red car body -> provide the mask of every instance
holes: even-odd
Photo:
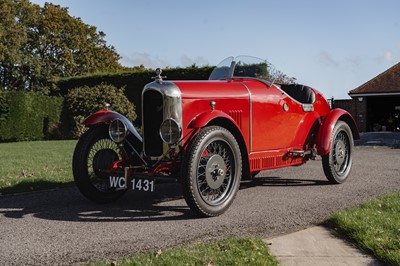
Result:
[[[353,140],[359,137],[358,131],[353,119],[349,113],[341,109],[331,110],[327,101],[320,92],[307,86],[296,84],[276,84],[256,75],[245,76],[237,75],[235,71],[265,64],[244,63],[232,58],[218,69],[211,81],[166,81],[158,74],[154,81],[144,87],[142,99],[142,134],[138,133],[130,121],[120,114],[109,110],[100,111],[85,119],[84,124],[90,127],[106,124],[110,124],[108,131],[111,140],[117,144],[116,152],[107,151],[115,148],[102,148],[90,159],[90,150],[94,144],[84,146],[78,143],[74,157],[74,174],[77,185],[84,195],[93,200],[102,201],[112,200],[118,197],[131,179],[163,178],[174,177],[182,183],[185,198],[190,207],[200,216],[216,216],[226,211],[235,196],[240,180],[252,178],[259,171],[302,164],[318,155],[324,158],[324,170],[331,183],[344,183],[351,169]],[[79,161],[86,159],[86,163],[92,159],[94,167],[102,168],[107,184],[109,176],[118,175],[123,176],[122,186],[115,185],[107,191],[94,190],[89,186],[97,187],[84,179],[89,179],[90,174],[82,175]],[[88,133],[80,142],[95,142],[94,137],[87,137]],[[269,78],[271,79],[271,65],[266,65],[268,69]],[[97,133],[103,136],[107,138],[105,133]],[[210,149],[210,144],[217,148]]]

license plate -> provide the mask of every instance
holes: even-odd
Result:
[[[154,179],[150,179],[134,178],[129,181],[124,177],[122,176],[109,176],[110,186],[111,188],[115,188],[117,190],[126,189],[130,189],[140,191],[150,192],[154,192],[155,188],[155,181]]]

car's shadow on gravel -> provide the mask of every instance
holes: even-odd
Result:
[[[134,222],[147,221],[158,221],[175,220],[194,219],[196,218],[182,198],[182,192],[179,184],[162,184],[159,186],[160,192],[150,193],[128,191],[124,196],[115,202],[104,204],[97,204],[90,201],[83,197],[79,192],[76,187],[71,187],[49,191],[41,191],[30,193],[0,196],[0,213],[6,217],[18,219],[23,218],[28,215],[43,219],[65,221],[88,222],[107,222],[130,221]]]
[[[256,177],[256,178],[250,181],[246,181],[242,182],[240,189],[245,189],[254,187],[267,186],[275,186],[273,187],[282,186],[318,186],[331,185],[331,184],[328,180],[306,179],[291,179],[276,177]]]
[[[9,218],[20,219],[30,215],[41,219],[61,221],[90,222],[136,222],[198,219],[186,204],[183,199],[180,184],[176,183],[167,183],[158,185],[158,189],[155,193],[137,192],[129,191],[121,198],[115,202],[104,204],[96,204],[84,198],[74,186],[55,190],[0,196],[0,213]],[[288,179],[276,177],[258,177],[251,181],[244,181],[241,183],[240,190],[264,186],[316,186],[329,185],[329,181],[306,179]]]

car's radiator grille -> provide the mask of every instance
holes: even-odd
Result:
[[[153,90],[149,90],[144,93],[143,98],[143,128],[145,155],[155,157],[161,156],[163,153],[163,143],[159,134],[159,129],[163,119],[163,99],[162,95],[158,92]]]

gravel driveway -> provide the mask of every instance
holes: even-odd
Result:
[[[159,194],[137,194],[129,191],[121,200],[113,204],[96,205],[83,198],[75,187],[51,191],[38,192],[0,197],[0,260],[3,265],[26,265],[30,264],[51,265],[68,265],[103,259],[122,258],[146,250],[155,250],[169,246],[182,245],[221,238],[231,235],[239,236],[256,235],[265,238],[302,229],[323,222],[332,212],[353,206],[367,199],[376,197],[392,191],[400,191],[400,149],[372,146],[370,147],[356,147],[353,169],[348,181],[341,185],[330,185],[324,177],[320,158],[299,167],[294,167],[260,173],[256,181],[242,183],[241,188],[231,208],[223,215],[215,218],[199,219],[195,218],[180,195],[180,186],[176,184],[164,184],[157,186]]]

